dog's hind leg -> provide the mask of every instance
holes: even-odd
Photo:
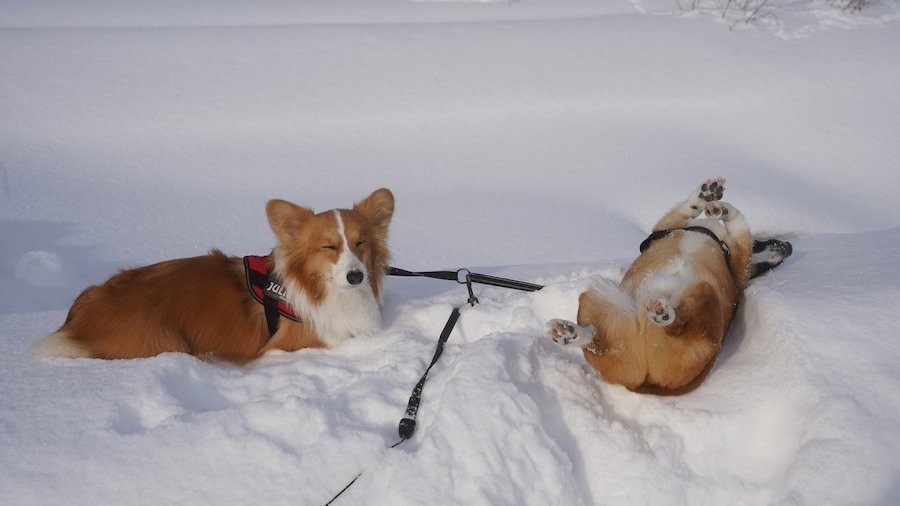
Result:
[[[695,189],[686,200],[678,204],[659,220],[653,228],[654,231],[667,230],[677,228],[682,228],[689,225],[689,220],[698,217],[706,208],[708,203],[719,200],[723,197],[725,186],[725,180],[722,178],[709,179]]]
[[[582,348],[585,359],[591,367],[598,371],[605,381],[621,385],[631,389],[640,385],[647,376],[644,339],[641,335],[636,301],[633,295],[616,283],[608,279],[601,278],[593,281],[588,289],[579,298],[577,321],[580,326],[590,326],[593,330],[593,341]]]
[[[593,340],[595,329],[591,326],[581,326],[568,320],[560,319],[553,319],[548,321],[548,332],[553,341],[563,346],[584,347],[590,344]]]
[[[611,333],[618,334],[620,330],[615,327],[623,327],[633,321],[636,307],[633,297],[614,281],[604,278],[596,278],[590,285],[587,290],[580,295],[577,319],[578,323],[560,319],[553,319],[548,322],[549,333],[554,341],[565,346],[594,347],[599,344],[604,349],[611,344],[615,347],[622,348],[616,340],[607,334]]]
[[[690,261],[690,252],[685,252],[697,248],[708,241],[705,236],[698,236],[684,239],[680,245],[681,255],[671,259],[663,266],[643,279],[636,293],[637,306],[641,309],[636,313],[645,315],[648,322],[659,327],[667,327],[674,323],[679,314],[676,308],[680,305],[681,298],[685,290],[693,284],[696,276]]]
[[[669,325],[675,320],[675,309],[672,305],[669,298],[665,296],[658,296],[645,301],[645,308],[648,318],[655,324],[662,327]]]

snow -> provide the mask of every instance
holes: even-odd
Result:
[[[869,2],[860,14],[845,13],[826,0],[775,1],[748,24],[733,10],[723,17],[711,2],[652,0],[479,2],[378,0],[222,1],[0,0],[0,320],[0,504],[323,504],[360,472],[359,480],[334,504],[897,504],[900,500],[900,379],[897,310],[900,297],[900,143],[900,68],[896,63],[900,1]],[[422,279],[387,279],[383,332],[330,349],[271,354],[245,367],[208,363],[178,353],[127,361],[36,359],[29,348],[59,326],[79,290],[121,269],[217,249],[236,255],[265,254],[275,243],[262,211],[268,198],[285,198],[320,210],[347,206],[384,185],[398,198],[390,236],[395,266],[416,270],[462,268],[547,285],[536,293],[478,286],[479,305],[466,307],[424,389],[415,437],[392,449],[409,394],[426,367],[450,310],[468,297],[462,285]],[[642,396],[602,382],[576,351],[559,348],[546,335],[546,320],[575,317],[578,293],[595,279],[619,279],[655,220],[703,179],[722,175],[729,181],[725,197],[745,214],[756,236],[790,238],[795,255],[749,287],[715,368],[700,389],[679,398]]]

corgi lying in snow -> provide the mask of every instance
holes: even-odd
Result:
[[[369,334],[381,328],[380,301],[381,283],[388,263],[387,232],[394,210],[394,197],[388,189],[378,189],[351,209],[337,209],[318,213],[282,200],[269,200],[265,210],[278,244],[264,261],[282,304],[282,316],[275,315],[276,327],[267,326],[266,308],[248,289],[249,264],[215,250],[205,256],[173,260],[120,272],[101,285],[89,287],[75,300],[62,327],[36,344],[37,353],[44,356],[89,357],[109,359],[147,357],[166,352],[183,352],[201,357],[245,363],[272,349],[291,351],[311,347],[332,347],[351,337]]]
[[[562,345],[582,347],[586,360],[607,382],[620,384],[636,392],[675,395],[691,391],[701,383],[713,365],[748,279],[778,264],[790,254],[790,244],[776,240],[758,243],[754,257],[754,242],[744,216],[733,206],[722,201],[725,180],[711,178],[695,190],[688,199],[674,207],[654,226],[654,232],[642,246],[642,253],[629,268],[620,285],[601,278],[580,295],[576,324],[562,319],[548,322],[551,338]],[[699,218],[704,211],[708,218]]]

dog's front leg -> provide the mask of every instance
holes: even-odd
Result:
[[[720,200],[723,196],[725,188],[725,180],[722,178],[716,178],[707,180],[695,189],[686,200],[678,204],[659,220],[659,222],[653,227],[653,231],[666,230],[688,226],[688,221],[698,217],[702,213],[706,210],[708,204]]]
[[[729,264],[734,279],[739,288],[744,288],[751,271],[753,240],[748,226],[742,213],[730,203],[724,202],[710,202],[705,209],[706,215],[715,220],[721,220],[724,224],[727,234],[726,242],[730,251]]]

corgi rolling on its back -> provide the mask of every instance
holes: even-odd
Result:
[[[674,207],[655,225],[653,235],[642,246],[642,253],[629,268],[620,284],[601,278],[579,297],[577,323],[553,319],[549,323],[551,337],[559,344],[582,347],[585,359],[607,382],[619,384],[639,392],[662,394],[682,394],[697,388],[712,367],[751,272],[753,238],[743,216],[734,206],[720,201],[724,191],[724,179],[711,179],[702,184],[684,201]]]
[[[242,363],[252,360],[272,349],[291,351],[309,347],[334,347],[349,338],[373,333],[381,328],[380,299],[383,276],[389,260],[387,233],[394,210],[394,197],[388,189],[379,189],[349,209],[336,209],[319,213],[283,200],[269,200],[265,210],[278,244],[264,262],[274,278],[280,281],[284,301],[298,318],[278,317],[277,331],[270,337],[263,305],[250,292],[242,258],[227,256],[216,250],[205,256],[171,260],[118,273],[103,284],[87,288],[74,302],[62,327],[36,344],[36,353],[46,356],[89,357],[109,359],[147,357],[166,352],[183,352],[201,357]]]

